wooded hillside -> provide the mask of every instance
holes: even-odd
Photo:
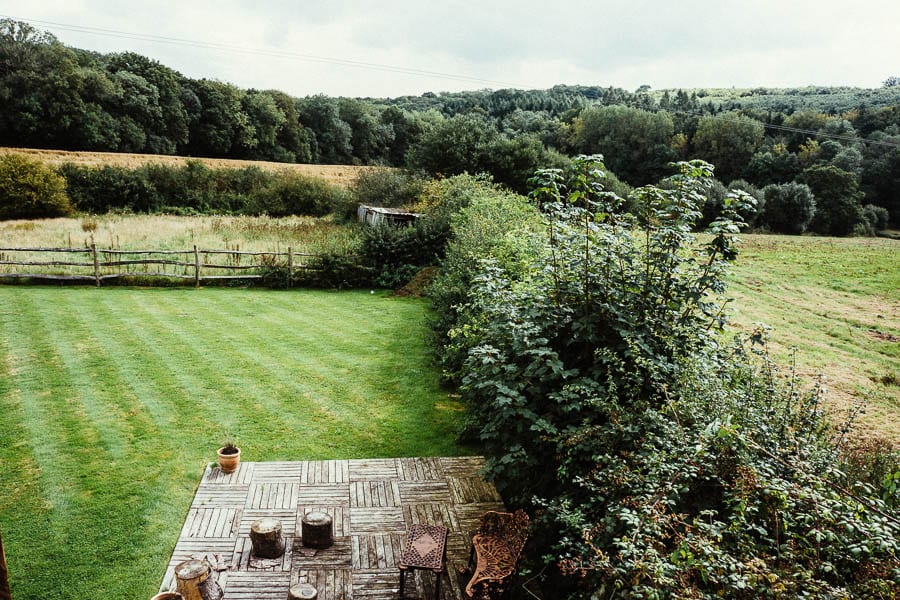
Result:
[[[65,46],[52,35],[24,23],[2,19],[0,29],[0,146],[159,154],[302,163],[405,166],[436,175],[485,172],[516,191],[527,191],[527,180],[538,167],[565,166],[577,154],[603,153],[612,172],[632,187],[657,182],[673,160],[700,158],[716,164],[716,178],[724,185],[735,184],[774,206],[787,203],[808,216],[800,228],[828,234],[860,233],[882,228],[900,215],[900,80],[890,76],[880,89],[839,87],[673,90],[652,90],[646,85],[632,92],[615,87],[559,85],[547,90],[484,90],[393,98],[337,98],[320,95],[296,98],[277,90],[242,90],[227,82],[189,78],[151,59],[131,52],[102,54]],[[781,223],[798,221],[781,209],[756,226],[786,232]],[[809,187],[801,188],[762,188],[789,184]]]

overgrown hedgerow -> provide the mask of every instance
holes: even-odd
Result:
[[[539,171],[532,196],[544,214],[544,227],[531,235],[538,248],[526,268],[510,275],[494,258],[484,260],[455,316],[443,356],[464,356],[459,374],[469,413],[469,433],[482,442],[488,456],[488,471],[512,504],[529,507],[536,514],[531,556],[551,568],[542,572],[555,597],[624,598],[894,597],[900,590],[900,523],[892,509],[891,489],[858,482],[841,471],[840,445],[820,413],[821,389],[803,392],[795,379],[780,372],[761,349],[762,335],[721,348],[719,331],[724,325],[723,274],[737,254],[735,238],[752,197],[733,191],[723,201],[723,213],[710,224],[711,241],[698,248],[692,235],[713,169],[701,160],[681,164],[662,190],[650,185],[634,190],[631,215],[622,211],[622,199],[604,190],[599,157],[579,157],[571,177],[554,170]]]

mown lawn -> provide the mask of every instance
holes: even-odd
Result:
[[[234,436],[248,461],[466,454],[454,440],[463,413],[439,384],[426,352],[425,302],[359,292],[344,293],[218,289],[71,288],[0,286],[0,522],[15,598],[148,598],[156,591],[202,471],[226,436]]]
[[[757,322],[773,327],[770,336],[775,357],[783,364],[790,362],[792,349],[796,349],[797,370],[809,381],[822,373],[828,388],[829,406],[842,418],[855,402],[866,401],[867,405],[858,422],[858,433],[874,433],[900,446],[900,241],[870,238],[834,238],[758,235],[745,235],[728,292],[735,300],[732,305],[734,325],[747,331]]]

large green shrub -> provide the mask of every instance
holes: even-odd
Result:
[[[332,212],[339,207],[343,207],[348,195],[347,191],[320,178],[284,172],[272,179],[269,185],[254,192],[253,199],[247,212],[254,214],[266,213],[272,216],[302,215],[315,216],[323,216]]]
[[[94,213],[104,213],[114,209],[123,209],[139,212],[154,212],[160,208],[160,198],[155,188],[141,171],[117,166],[90,167],[66,163],[60,168],[60,172],[65,179],[69,193],[78,211]]]
[[[863,207],[863,215],[868,225],[872,231],[880,231],[888,228],[890,220],[890,214],[884,207],[868,204]]]
[[[444,256],[440,263],[439,273],[427,291],[436,312],[431,324],[438,346],[446,350],[438,355],[445,377],[456,383],[466,354],[451,352],[449,332],[467,318],[464,305],[482,260],[490,259],[501,265],[508,277],[519,278],[525,274],[533,259],[542,249],[535,243],[534,230],[540,227],[540,214],[528,199],[485,182],[472,189],[467,205],[452,216],[449,237]]]
[[[427,217],[416,220],[413,224],[403,225],[387,222],[376,225],[371,225],[363,227],[359,261],[370,268],[373,275],[372,285],[384,288],[397,288],[403,286],[423,267],[435,264],[442,255],[449,231],[441,223]]]
[[[816,199],[816,211],[810,224],[810,230],[827,235],[843,236],[854,233],[857,227],[865,223],[861,202],[863,195],[859,190],[856,176],[835,166],[815,166],[805,170],[803,174],[803,180],[810,188]]]
[[[446,351],[466,355],[460,374],[472,433],[488,454],[487,470],[512,504],[530,506],[536,516],[531,552],[555,569],[543,571],[553,597],[628,598],[890,597],[898,591],[900,523],[872,488],[855,487],[839,469],[838,450],[828,435],[820,410],[821,389],[802,394],[799,382],[782,376],[752,342],[722,348],[718,331],[724,324],[723,278],[729,261],[736,257],[735,235],[743,225],[739,214],[753,198],[736,191],[724,198],[722,215],[710,224],[710,240],[700,246],[690,232],[699,218],[712,168],[701,161],[678,164],[679,171],[664,187],[646,186],[633,191],[634,214],[623,213],[621,199],[603,190],[602,165],[596,157],[580,157],[572,177],[551,169],[540,173],[533,196],[545,213],[545,224],[533,237],[539,249],[526,264],[510,271],[490,257],[478,268]]]
[[[66,189],[65,180],[40,162],[19,154],[9,153],[0,155],[0,220],[15,219],[28,219],[64,216],[72,213],[72,207]]]
[[[798,183],[789,183],[785,184],[773,184],[761,189],[765,200],[764,209],[757,222],[760,226],[768,228],[771,232],[790,234],[800,234],[806,231],[817,209],[813,194],[807,185]]]

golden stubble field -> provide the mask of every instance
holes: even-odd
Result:
[[[107,165],[134,168],[149,164],[159,164],[173,166],[182,166],[189,160],[198,160],[210,168],[238,168],[252,166],[269,171],[288,171],[304,175],[322,178],[332,183],[347,186],[351,186],[360,173],[373,167],[342,165],[299,164],[212,158],[158,155],[54,150],[0,147],[0,154],[17,153],[38,159],[51,166],[56,166],[68,163],[85,166],[100,167]]]

